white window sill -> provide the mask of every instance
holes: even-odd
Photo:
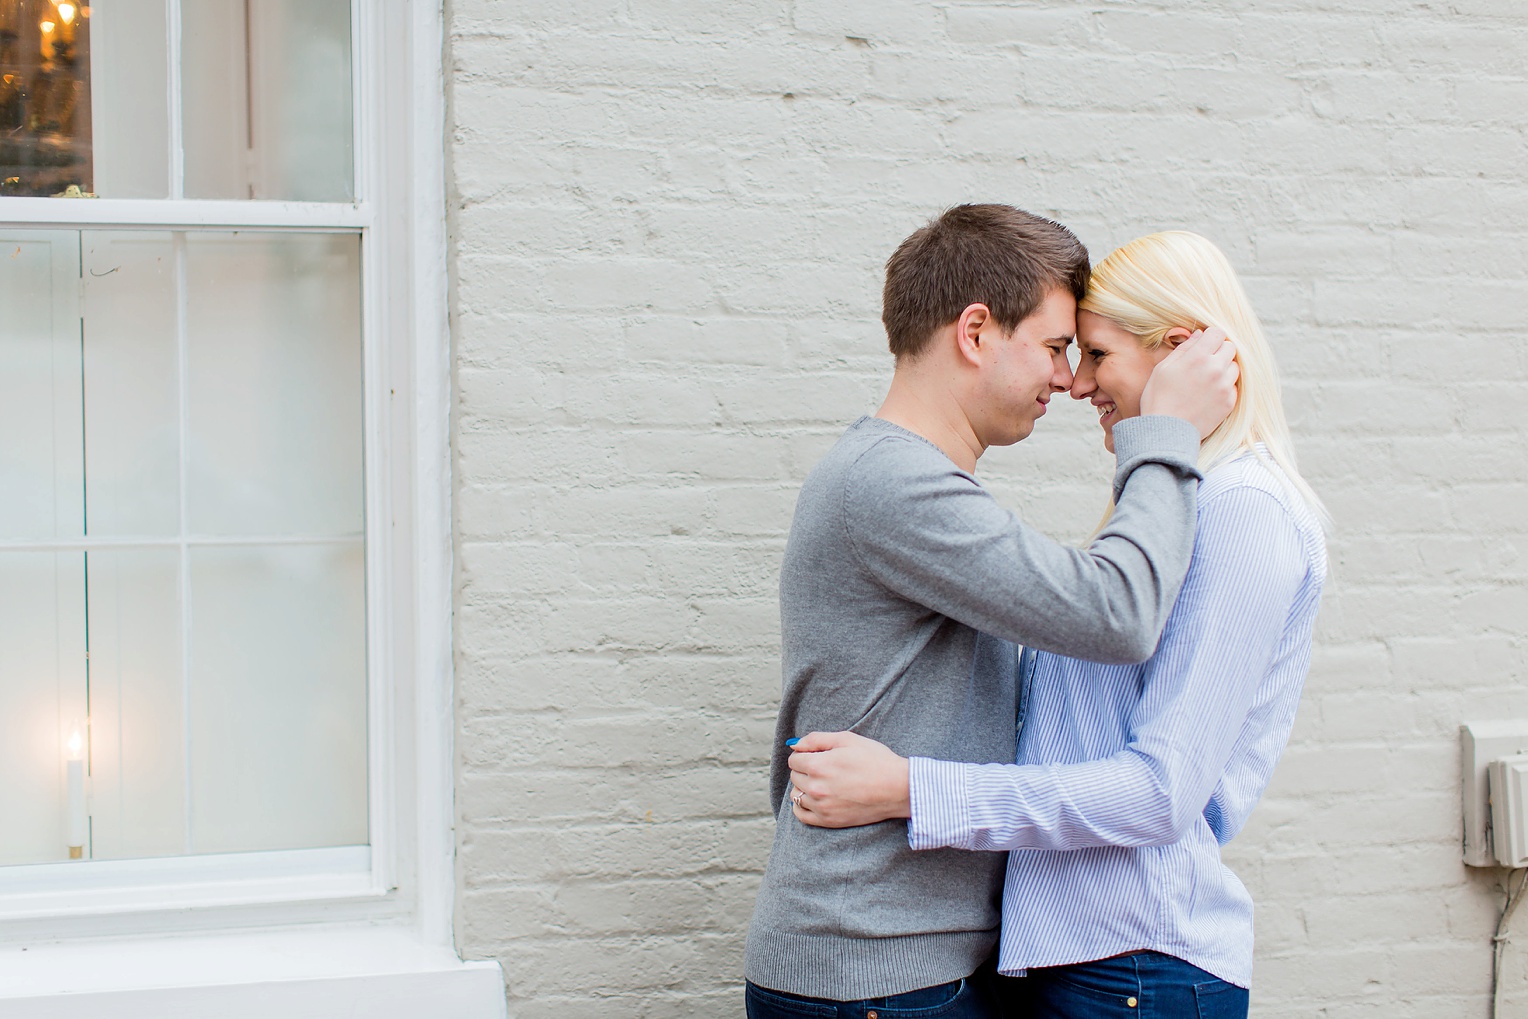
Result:
[[[221,854],[125,860],[89,861],[0,867],[0,923],[36,917],[95,916],[120,913],[166,911],[257,903],[376,898],[380,893],[371,870],[371,850],[367,845],[296,851]]]
[[[378,1019],[419,1019],[448,1016],[464,1019],[503,1019],[507,1013],[502,974],[497,962],[461,962],[449,947],[423,942],[411,928],[327,928],[0,947],[0,1017],[25,1016],[29,1019],[79,1019],[109,1016],[119,1019],[161,1019],[166,1016],[208,1015],[228,1019],[320,1019],[352,1015]]]

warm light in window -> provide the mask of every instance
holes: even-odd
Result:
[[[85,784],[85,768],[82,756],[83,743],[80,724],[77,719],[71,726],[71,734],[67,742],[69,756],[66,762],[67,788],[67,847],[70,859],[82,859],[88,836],[89,821]]]
[[[70,3],[59,3],[57,8],[60,18],[66,26],[72,23],[76,14],[76,7]]]

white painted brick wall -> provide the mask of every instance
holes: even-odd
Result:
[[[1218,240],[1241,270],[1282,356],[1290,412],[1307,472],[1340,521],[1314,665],[1292,744],[1264,804],[1228,856],[1259,902],[1256,1016],[1485,1017],[1499,874],[1460,866],[1456,727],[1463,719],[1528,715],[1528,342],[1528,6],[1520,0],[1097,0],[1091,3],[836,0],[453,0],[448,3],[457,458],[460,947],[503,962],[512,1017],[740,1015],[740,944],[768,843],[763,770],[777,690],[775,574],[798,482],[846,422],[876,405],[890,367],[877,319],[881,263],[904,235],[948,203],[999,199],[1060,217],[1100,255],[1143,231],[1187,226]],[[982,469],[999,496],[1050,532],[1077,540],[1097,521],[1108,471],[1089,413],[1057,404],[1030,442],[990,454]],[[1528,1015],[1528,925],[1508,964],[1509,1014]]]

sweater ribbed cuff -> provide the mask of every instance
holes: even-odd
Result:
[[[1112,432],[1117,462],[1113,488],[1114,497],[1117,503],[1131,473],[1145,463],[1162,463],[1184,476],[1203,480],[1197,464],[1200,450],[1200,441],[1197,429],[1185,419],[1164,415],[1147,415],[1127,419],[1115,425]]]

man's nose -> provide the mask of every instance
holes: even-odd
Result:
[[[1074,376],[1069,364],[1063,359],[1052,376],[1051,387],[1053,392],[1059,392],[1066,391],[1074,385]]]

